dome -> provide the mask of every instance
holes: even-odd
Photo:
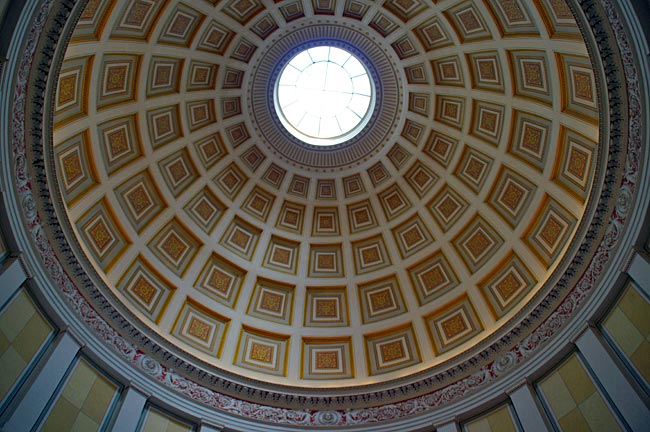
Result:
[[[516,28],[500,27],[513,18],[496,8],[492,20],[474,5],[441,12],[417,2],[377,4],[357,17],[344,10],[307,14],[302,5],[291,25],[279,25],[274,13],[288,12],[253,2],[235,2],[222,8],[203,3],[147,10],[152,21],[133,34],[122,35],[124,23],[146,17],[128,1],[104,12],[98,7],[83,12],[106,23],[94,42],[87,39],[84,19],[77,24],[61,65],[54,103],[53,166],[63,203],[61,210],[75,237],[70,247],[86,257],[89,280],[121,311],[135,316],[134,324],[164,346],[177,346],[195,362],[266,383],[309,388],[381,385],[460,359],[513,327],[513,317],[536,305],[535,297],[546,293],[570,262],[562,257],[574,255],[587,226],[581,222],[599,194],[607,144],[600,142],[598,88],[586,45],[575,22],[573,38],[555,49],[553,36],[535,11],[522,7]],[[312,66],[309,46],[324,41],[358,54],[377,86],[375,111],[360,134],[326,149],[297,138],[278,110],[274,88],[295,59]],[[494,41],[510,34],[513,46],[498,48]],[[362,24],[366,16],[382,17],[370,21],[371,34]],[[311,94],[312,107],[324,96]]]
[[[559,361],[588,321],[594,323],[617,298],[611,281],[631,259],[646,224],[647,170],[637,86],[612,9],[561,1],[389,0],[383,1],[131,0],[87,1],[72,4],[43,1],[24,6],[35,15],[30,65],[14,79],[24,114],[11,130],[34,131],[28,138],[14,139],[6,185],[16,192],[11,226],[29,257],[24,265],[38,281],[35,297],[86,349],[91,362],[105,363],[160,397],[160,405],[183,417],[215,419],[238,430],[261,430],[268,426],[417,430],[452,413],[466,419],[506,398],[502,393],[532,375],[536,380],[550,369],[544,355]],[[337,102],[352,120],[322,105],[326,99]],[[325,82],[344,86],[326,94]]]

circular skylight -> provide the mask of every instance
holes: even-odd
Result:
[[[330,46],[320,46],[304,50],[290,60],[281,73],[275,88],[275,105],[276,111],[284,127],[294,136],[304,142],[315,145],[326,146],[338,144],[350,139],[360,132],[367,123],[374,104],[373,88],[368,72],[363,64],[353,55],[342,49]]]

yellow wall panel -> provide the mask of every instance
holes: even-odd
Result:
[[[140,430],[142,432],[191,432],[195,429],[191,424],[183,422],[165,413],[154,408],[149,408],[146,413],[146,418]]]
[[[463,425],[464,432],[516,432],[517,430],[513,417],[508,406],[504,405],[494,410],[492,410]]]
[[[556,369],[539,383],[538,388],[561,430],[573,432],[588,431],[620,431],[621,429],[612,412],[598,391],[593,381],[575,354],[573,354]]]
[[[53,330],[48,321],[43,317],[25,291],[21,290],[0,314],[0,371],[0,400],[5,398],[12,387],[16,382],[37,353]]]
[[[109,410],[111,404],[118,392],[118,387],[104,376],[84,359],[80,359],[76,365],[64,387],[46,418],[41,431],[46,432],[81,431],[98,431]]]
[[[615,344],[637,370],[646,383],[650,383],[650,302],[639,293],[630,282],[625,289],[617,304],[609,313],[603,322],[604,331],[613,339]]]

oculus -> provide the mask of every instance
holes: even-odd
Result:
[[[366,68],[360,60],[346,50],[331,46],[317,46],[302,51],[296,55],[283,67],[275,86],[275,109],[283,125],[293,136],[306,143],[319,146],[332,146],[346,141],[354,137],[364,128],[371,116],[375,103],[374,86]]]

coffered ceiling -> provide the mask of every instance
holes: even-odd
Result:
[[[273,384],[307,387],[348,387],[396,379],[431,368],[441,368],[483,343],[506,332],[572,258],[600,171],[598,78],[570,9],[562,0],[325,1],[90,0],[76,25],[56,82],[53,110],[55,185],[81,253],[87,256],[98,283],[138,327],[176,347],[178,355],[199,360],[210,367]],[[308,147],[285,136],[267,97],[279,60],[302,44],[321,40],[337,41],[356,48],[375,69],[379,110],[359,139],[331,150]]]

